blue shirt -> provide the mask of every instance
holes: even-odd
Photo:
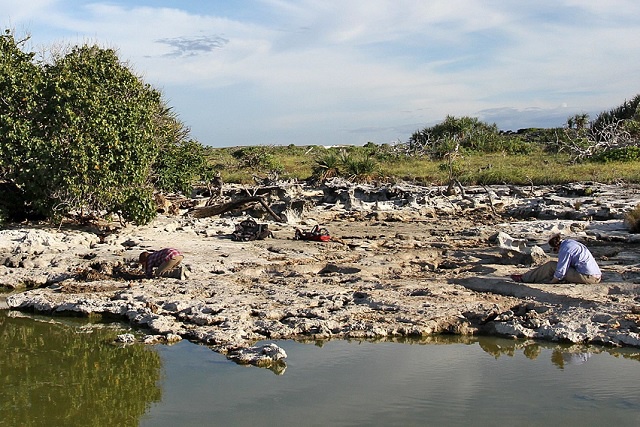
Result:
[[[601,272],[593,256],[586,246],[574,240],[568,239],[562,241],[558,253],[558,264],[554,276],[559,280],[563,280],[569,267],[573,267],[577,272],[586,275],[601,276]]]

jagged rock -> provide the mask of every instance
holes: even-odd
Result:
[[[526,239],[516,239],[510,236],[507,233],[500,231],[495,239],[498,243],[498,246],[502,249],[519,252],[524,254],[528,253],[527,250],[527,243]]]
[[[128,334],[121,334],[116,337],[115,342],[119,343],[123,343],[127,344],[136,342],[136,337],[132,334],[126,333]]]
[[[278,362],[282,361],[287,358],[286,351],[272,343],[259,346],[254,346],[247,348],[241,348],[231,352],[226,356],[230,359],[242,364],[249,364],[259,366],[269,366]]]
[[[536,245],[530,249],[531,264],[529,265],[540,265],[545,263],[550,260],[550,256],[546,254],[543,249]]]
[[[535,331],[531,329],[524,327],[522,324],[512,319],[505,322],[495,322],[493,326],[495,333],[502,336],[517,338],[524,338],[522,337],[530,338],[535,336]]]
[[[639,326],[630,308],[640,304],[639,249],[622,223],[623,212],[638,203],[638,188],[594,185],[595,196],[559,187],[535,187],[519,193],[506,186],[465,188],[466,194],[444,196],[443,188],[404,185],[373,186],[339,182],[314,192],[295,220],[310,226],[318,224],[331,230],[332,241],[321,244],[293,240],[294,226],[282,223],[269,223],[275,237],[268,242],[233,242],[228,238],[240,213],[218,218],[160,216],[149,226],[124,228],[97,241],[95,232],[74,230],[28,229],[0,230],[0,284],[32,288],[6,297],[8,308],[51,313],[119,316],[133,325],[149,329],[160,343],[181,337],[208,345],[226,355],[265,339],[405,337],[437,333],[473,334],[477,331],[555,341],[586,342],[637,346]],[[596,286],[515,284],[508,276],[549,259],[542,249],[553,230],[586,242],[603,268],[604,281]],[[137,257],[142,250],[174,246],[186,253],[183,263],[193,271],[189,280],[141,279]],[[561,215],[547,220],[518,220],[513,213],[534,206],[550,215]],[[133,273],[130,278],[114,277],[117,265]],[[490,211],[489,197],[496,212]],[[536,216],[523,211],[525,218]]]

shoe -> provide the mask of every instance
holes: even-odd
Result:
[[[190,275],[190,271],[187,267],[183,266],[182,268],[181,266],[180,279],[181,280],[187,280]]]
[[[509,277],[512,277],[510,278],[516,282],[523,282],[522,278],[522,274],[513,274]]]

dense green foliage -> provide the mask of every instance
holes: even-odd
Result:
[[[271,172],[278,172],[282,171],[282,166],[279,162],[276,155],[272,154],[268,148],[263,146],[252,146],[248,147],[242,147],[234,150],[232,154],[234,158],[240,162],[241,167],[251,169],[258,171]]]
[[[608,162],[631,162],[640,161],[640,146],[625,146],[627,147],[615,148],[608,150],[604,150],[595,154],[592,159],[594,161],[607,163]]]
[[[192,181],[207,171],[203,148],[187,138],[188,132],[164,104],[160,93],[144,82],[120,62],[114,50],[86,45],[73,47],[65,54],[53,55],[49,62],[34,60],[34,54],[22,52],[25,40],[16,40],[9,30],[0,39],[0,177],[15,196],[0,205],[0,220],[36,217],[55,219],[72,212],[81,218],[118,213],[121,219],[138,223],[147,223],[155,216],[155,206],[151,202],[154,189],[169,191],[188,191]]]
[[[425,154],[434,159],[441,159],[453,151],[464,153],[497,152],[503,151],[512,154],[527,153],[530,149],[530,145],[517,136],[507,136],[501,135],[495,124],[490,125],[472,117],[464,117],[458,118],[448,115],[443,122],[431,127],[428,127],[414,133],[408,141],[409,152]]]
[[[316,158],[313,173],[314,178],[319,181],[323,181],[334,177],[341,176],[354,181],[366,182],[376,178],[376,173],[378,169],[378,163],[375,158],[380,152],[371,151],[373,146],[370,145],[360,150],[352,148],[343,148],[338,151],[329,149],[326,153]]]

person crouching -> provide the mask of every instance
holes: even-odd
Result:
[[[600,283],[602,276],[601,270],[593,256],[587,247],[581,243],[571,239],[563,239],[561,234],[556,233],[547,241],[552,251],[558,253],[558,260],[548,262],[521,275],[517,274],[511,276],[514,281],[528,283],[549,283],[553,284],[563,282],[582,284],[595,284]]]
[[[145,251],[140,254],[139,258],[139,262],[142,266],[147,278],[160,277],[186,278],[184,269],[178,267],[184,258],[183,254],[175,248],[165,248],[160,250],[149,252]]]

